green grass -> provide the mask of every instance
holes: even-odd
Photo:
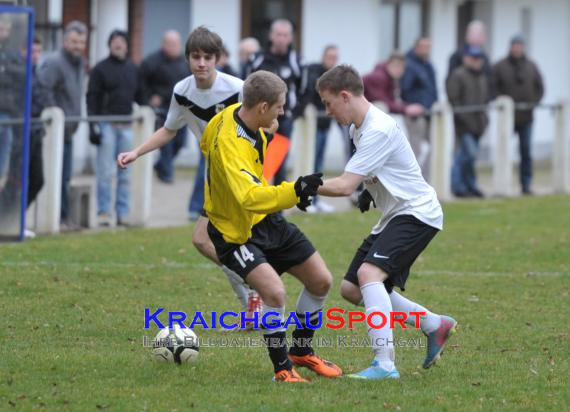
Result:
[[[144,307],[186,311],[240,310],[222,273],[197,254],[190,242],[192,226],[157,230],[135,230],[40,238],[23,244],[0,244],[0,410],[171,410],[385,410],[564,410],[570,403],[568,380],[570,372],[570,333],[567,325],[570,288],[570,197],[552,197],[458,203],[445,206],[445,230],[437,236],[413,268],[406,295],[437,312],[453,315],[459,322],[459,329],[438,365],[426,372],[419,367],[424,355],[424,348],[397,348],[397,363],[402,379],[389,382],[364,382],[345,379],[327,380],[302,369],[302,375],[314,377],[311,385],[272,384],[272,369],[264,348],[203,348],[197,364],[177,366],[156,363],[142,344],[143,335],[154,336],[156,330],[143,330]],[[314,242],[335,276],[335,287],[326,306],[354,309],[340,298],[337,289],[354,251],[375,221],[376,213],[352,213],[333,215],[296,215],[292,218]],[[350,373],[368,365],[372,355],[369,349],[335,347],[320,349],[320,353],[336,362]],[[353,331],[320,330],[318,336],[352,335],[363,339],[367,333],[361,324]],[[287,275],[288,309],[292,309],[301,286]],[[228,337],[221,332],[196,330],[201,338]],[[396,330],[396,336],[421,338],[419,331]],[[240,332],[234,336],[257,337],[257,332]]]

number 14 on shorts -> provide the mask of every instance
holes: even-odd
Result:
[[[248,250],[246,245],[241,245],[239,248],[234,251],[233,255],[243,268],[247,267],[245,261],[249,261],[253,262],[254,260],[254,254],[252,253]]]

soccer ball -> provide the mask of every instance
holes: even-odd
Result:
[[[181,329],[179,325],[175,324],[173,329],[161,329],[155,338],[152,351],[154,358],[162,362],[174,363],[178,364],[195,362],[198,358],[199,352],[198,342],[196,334],[190,329]]]

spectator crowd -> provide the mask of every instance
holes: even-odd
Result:
[[[34,38],[32,53],[32,117],[38,117],[44,108],[54,106],[61,108],[66,116],[79,116],[85,96],[88,115],[130,115],[135,104],[151,106],[156,114],[156,130],[164,125],[176,84],[191,74],[181,35],[172,29],[164,33],[160,49],[150,54],[138,66],[129,58],[129,34],[121,30],[113,30],[108,37],[108,55],[87,72],[84,56],[88,38],[88,27],[75,20],[64,28],[62,48],[41,59],[42,45],[40,38]],[[526,40],[520,35],[513,36],[505,57],[493,64],[485,51],[486,37],[484,24],[474,20],[467,28],[463,45],[450,56],[445,88],[449,102],[455,108],[474,107],[474,110],[457,110],[454,115],[455,147],[451,177],[452,192],[457,197],[482,197],[475,166],[480,140],[488,124],[486,104],[501,95],[510,96],[517,103],[528,104],[516,108],[514,131],[519,138],[520,158],[520,185],[523,194],[531,194],[533,170],[531,149],[533,118],[533,108],[543,97],[544,87],[538,66],[525,53]],[[224,49],[217,63],[217,70],[243,79],[259,69],[273,72],[285,82],[288,88],[284,113],[278,118],[279,126],[273,138],[280,150],[276,155],[275,171],[269,176],[276,185],[286,180],[288,152],[295,119],[302,116],[308,103],[314,105],[318,114],[315,141],[314,172],[322,172],[329,133],[332,127],[340,127],[345,136],[347,129],[330,119],[315,89],[316,81],[324,72],[337,65],[342,51],[334,44],[324,46],[321,61],[306,65],[294,46],[294,26],[289,20],[279,19],[272,22],[268,39],[244,38],[239,45],[239,67],[235,70],[229,63],[229,52]],[[386,61],[380,62],[363,77],[365,98],[381,105],[390,113],[402,115],[411,146],[425,177],[429,179],[430,133],[431,108],[439,99],[434,66],[430,61],[431,43],[429,37],[420,37],[405,54],[395,49]],[[129,226],[129,169],[117,169],[116,154],[132,150],[133,134],[129,123],[103,121],[89,123],[89,140],[96,148],[96,183],[98,221],[101,226]],[[26,49],[9,46],[11,21],[3,15],[0,19],[0,119],[20,116],[23,111],[22,93],[17,93],[25,78],[24,65]],[[4,215],[13,209],[15,195],[21,188],[17,158],[21,157],[21,126],[0,125],[0,209]],[[78,122],[65,122],[61,198],[61,226],[63,230],[74,230],[79,227],[70,218],[70,182],[72,175],[73,137],[78,127]],[[43,127],[37,123],[31,128],[28,197],[28,206],[34,201],[43,184],[42,145]],[[159,180],[166,185],[175,179],[173,161],[188,139],[187,127],[182,127],[169,143],[162,147],[154,169]],[[204,159],[201,155],[188,207],[189,219],[196,220],[201,213],[204,200]],[[309,212],[331,212],[334,208],[321,200],[316,200]],[[351,151],[348,143],[344,150],[348,159]],[[259,39],[268,46],[262,49]]]

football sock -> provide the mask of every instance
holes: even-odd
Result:
[[[275,373],[281,370],[286,369],[290,370],[292,368],[292,364],[288,357],[288,354],[286,338],[286,332],[283,327],[285,307],[273,307],[263,304],[261,317],[270,312],[275,312],[279,315],[270,315],[266,318],[266,322],[270,325],[275,326],[280,325],[275,329],[267,329],[263,328],[262,331],[265,344],[268,348],[269,356],[273,364]]]
[[[394,368],[394,351],[393,332],[389,325],[390,312],[392,311],[392,305],[388,294],[383,283],[379,282],[372,282],[361,286],[361,290],[365,305],[366,315],[367,319],[372,312],[382,312],[386,317],[386,321],[384,326],[379,329],[368,327],[368,335],[371,340],[375,359],[379,361],[379,366],[384,369],[389,371]],[[383,319],[378,314],[370,318],[373,324],[378,325],[382,323]]]
[[[250,289],[245,283],[242,278],[233,271],[226,266],[222,266],[222,270],[226,275],[230,283],[244,310],[247,311],[247,306],[249,293]]]
[[[410,312],[426,312],[426,316],[420,316],[420,326],[422,331],[427,334],[433,332],[439,328],[441,321],[440,315],[434,314],[421,305],[406,298],[398,293],[394,291],[389,295],[394,311],[409,313]],[[408,315],[408,317],[405,323],[411,325],[415,325],[415,316]]]
[[[297,327],[293,332],[293,343],[289,353],[294,355],[301,356],[313,353],[312,340],[316,329],[310,329],[306,327],[307,321],[309,325],[315,326],[319,324],[319,316],[322,312],[324,301],[327,296],[316,296],[312,294],[304,288],[303,288],[297,301],[296,310],[297,317],[301,324],[302,328]]]

